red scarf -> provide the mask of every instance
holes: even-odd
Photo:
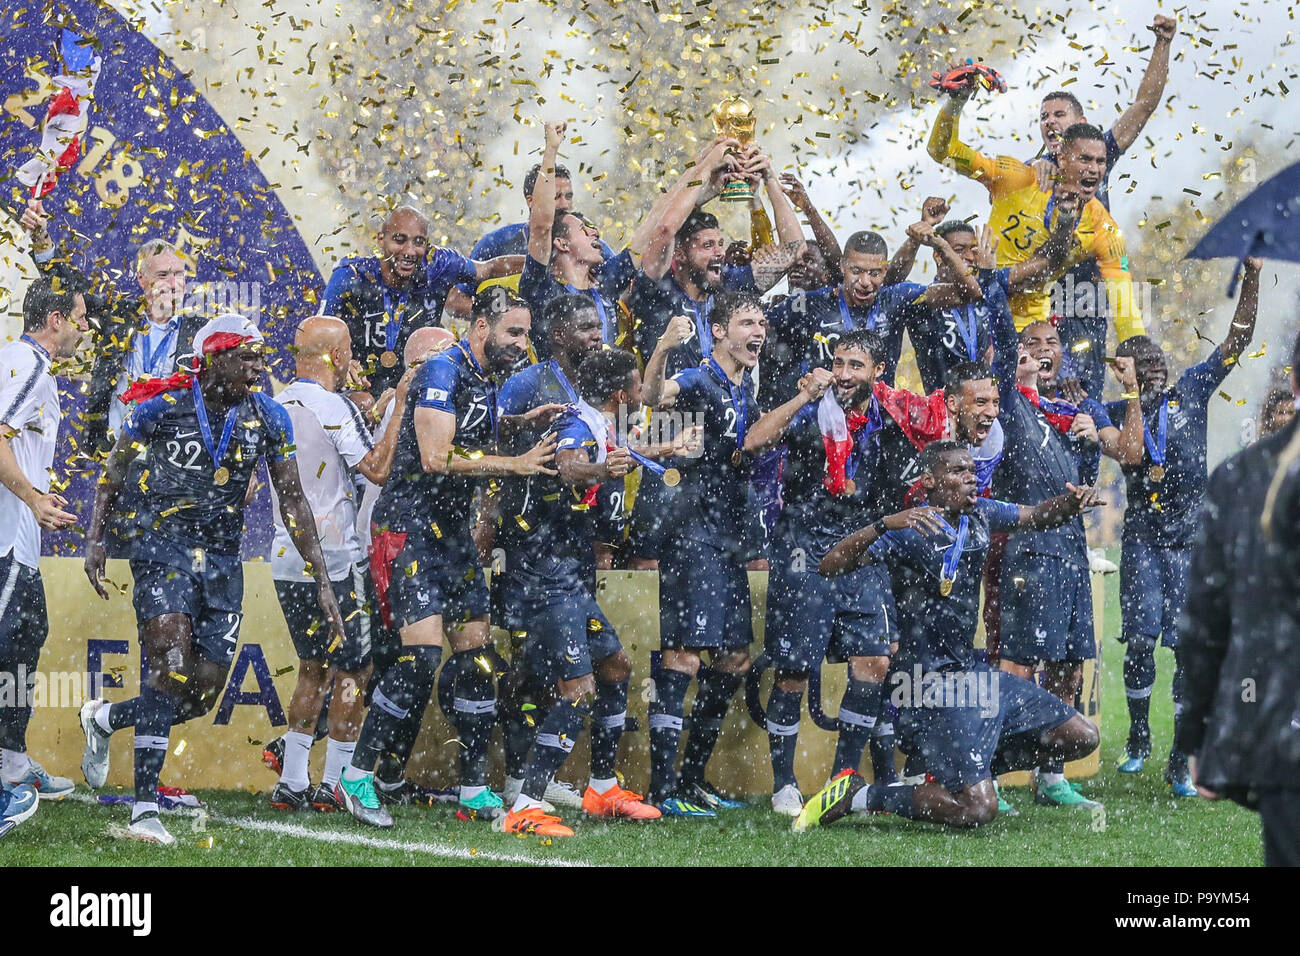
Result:
[[[126,404],[146,401],[166,391],[190,389],[194,380],[195,372],[179,372],[170,376],[138,380],[130,385],[119,398]],[[203,354],[210,355],[236,348],[251,340],[252,336],[242,336],[237,333],[222,332],[211,335],[204,343]]]
[[[1057,399],[1046,399],[1041,396],[1038,391],[1028,386],[1018,385],[1017,387],[1021,394],[1042,411],[1048,422],[1062,434],[1068,434],[1078,412],[1077,407],[1067,402]]]

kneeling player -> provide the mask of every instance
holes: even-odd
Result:
[[[973,643],[979,608],[979,590],[991,532],[1055,527],[1098,503],[1093,489],[1069,485],[1069,492],[1031,508],[977,497],[974,460],[963,443],[943,441],[930,444],[921,455],[922,479],[929,505],[890,515],[840,541],[820,563],[823,575],[845,574],[875,562],[889,567],[898,611],[900,649],[890,675],[891,695],[900,706],[899,730],[903,750],[918,761],[933,780],[919,785],[867,786],[857,771],[845,770],[807,803],[793,825],[796,830],[835,821],[851,811],[883,812],[960,827],[989,823],[998,815],[994,775],[1035,766],[1044,759],[1075,760],[1093,751],[1099,742],[1098,728],[1063,701],[1031,682],[993,669],[976,658]]]
[[[580,366],[577,385],[583,398],[555,423],[557,481],[534,476],[525,490],[524,514],[504,517],[528,528],[508,554],[503,577],[504,599],[526,634],[523,653],[528,682],[553,698],[539,727],[526,770],[523,788],[502,825],[507,832],[533,832],[543,835],[571,836],[573,831],[542,811],[548,782],[564,762],[582,728],[586,699],[595,697],[591,709],[591,777],[581,805],[588,815],[646,820],[660,818],[661,812],[618,784],[614,767],[625,722],[630,663],[614,630],[594,599],[595,563],[593,505],[600,482],[619,480],[637,465],[628,449],[610,440],[618,408],[640,408],[642,385],[634,355],[613,349],[590,355]]]
[[[225,684],[242,622],[243,577],[239,551],[248,486],[260,458],[265,456],[286,526],[293,529],[293,543],[314,574],[318,604],[336,640],[344,641],[343,623],[294,458],[292,424],[283,407],[255,388],[263,372],[261,333],[242,316],[224,314],[197,331],[193,347],[203,362],[196,372],[136,384],[123,398],[141,401],[128,416],[97,488],[87,539],[85,570],[95,591],[106,600],[104,530],[126,475],[126,466],[141,444],[149,450],[148,508],[139,518],[140,535],[134,541],[131,568],[146,671],[139,696],[113,705],[94,699],[82,707],[79,718],[87,740],[82,766],[89,785],[102,788],[108,771],[110,734],[127,726],[135,726],[135,801],[129,833],[139,839],[171,846],[175,841],[158,819],[157,781],[166,755],[171,725],[207,714]],[[212,422],[220,423],[219,438],[214,438]]]

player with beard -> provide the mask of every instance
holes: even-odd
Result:
[[[1089,397],[1077,406],[1060,398],[1057,387],[1062,355],[1059,334],[1049,322],[1033,321],[1017,334],[1009,306],[1004,301],[1008,294],[1009,270],[989,268],[996,260],[997,241],[987,226],[982,230],[978,261],[985,296],[993,306],[994,373],[998,381],[1005,452],[993,484],[994,497],[1037,504],[1063,493],[1068,485],[1078,483],[1080,457],[1095,446],[1122,465],[1141,462],[1143,423],[1132,366],[1121,364],[1115,369],[1128,398],[1122,428],[1116,428],[1103,405]],[[1087,547],[1081,519],[1076,518],[1054,529],[1012,538],[1000,570],[1001,669],[1029,680],[1040,663],[1044,664],[1044,686],[1067,703],[1074,703],[1081,681],[1083,662],[1097,656]],[[1078,793],[1064,777],[1064,763],[1052,762],[1037,774],[1036,802],[1061,806],[1097,806]]]
[[[1050,759],[1062,761],[1084,757],[1099,745],[1098,728],[1070,706],[1029,680],[997,672],[979,658],[973,644],[977,624],[981,582],[991,531],[1046,530],[1070,521],[1098,503],[1094,489],[1067,485],[1066,492],[1031,507],[978,497],[974,461],[961,442],[943,441],[929,445],[922,456],[922,480],[928,505],[886,516],[837,543],[820,563],[820,573],[830,576],[849,574],[872,564],[888,567],[897,610],[900,645],[889,680],[899,705],[900,734],[904,751],[919,758],[928,775],[921,785],[867,786],[856,770],[846,769],[810,800],[793,824],[796,832],[833,822],[852,812],[885,812],[960,828],[992,823],[1000,808],[993,777]]]
[[[1128,498],[1122,538],[1121,577],[1122,640],[1126,646],[1124,674],[1130,725],[1127,747],[1118,767],[1122,773],[1140,773],[1152,747],[1148,711],[1156,675],[1155,648],[1158,638],[1176,654],[1173,687],[1175,738],[1183,711],[1183,672],[1179,656],[1177,623],[1186,603],[1191,553],[1207,482],[1206,455],[1208,404],[1252,340],[1257,316],[1261,260],[1248,257],[1237,309],[1227,336],[1205,361],[1190,368],[1170,387],[1167,362],[1159,345],[1144,335],[1120,342],[1116,356],[1135,364],[1143,417],[1145,453],[1140,463],[1123,468]],[[1197,793],[1188,773],[1187,756],[1175,748],[1171,749],[1164,776],[1175,796],[1192,797]],[[1117,403],[1111,403],[1112,414],[1118,414]]]
[[[1095,262],[1090,260],[1075,265],[1053,289],[1061,319],[1059,327],[1068,359],[1076,369],[1084,390],[1095,398],[1100,397],[1104,382],[1107,318],[1106,297],[1098,294],[1103,282]],[[1132,146],[1160,103],[1167,80],[1171,45],[1177,30],[1177,20],[1157,14],[1148,29],[1155,34],[1148,63],[1133,102],[1103,135],[1106,151],[1106,169],[1097,188],[1096,198],[1109,210],[1108,181],[1120,158]],[[1039,190],[1049,192],[1055,179],[1062,135],[1071,125],[1088,122],[1083,106],[1075,95],[1061,90],[1048,93],[1041,101],[1038,127],[1044,144],[1031,164],[1037,174]]]
[[[444,304],[461,313],[468,311],[470,298],[455,285],[462,282],[477,283],[519,272],[525,264],[520,256],[503,256],[487,261],[474,261],[451,249],[438,247],[430,250],[427,216],[410,206],[399,206],[387,215],[378,234],[380,256],[345,258],[336,266],[326,286],[321,313],[340,317],[348,326],[355,351],[377,395],[395,386],[402,375],[399,360],[411,331],[419,327],[441,325]]]
[[[832,368],[833,388],[816,407],[803,408],[786,433],[785,505],[773,536],[765,651],[777,672],[766,715],[774,779],[773,809],[794,817],[804,804],[793,771],[801,705],[811,671],[825,659],[849,662],[849,678],[839,712],[839,738],[831,775],[857,768],[870,741],[874,780],[885,784],[895,779],[893,730],[884,693],[895,616],[886,573],[868,568],[841,581],[829,581],[815,571],[817,562],[835,542],[866,522],[897,510],[912,492],[917,459],[929,442],[954,436],[980,456],[981,491],[986,490],[1001,450],[997,389],[987,368],[970,363],[954,368],[948,390],[923,397],[888,387],[882,380],[886,348],[879,334],[858,328],[838,340]]]
[[[589,717],[591,728],[591,775],[579,806],[587,815],[638,820],[658,819],[662,813],[619,784],[615,771],[618,744],[626,721],[628,679],[631,666],[613,628],[597,604],[593,514],[598,486],[617,482],[638,464],[614,432],[619,408],[640,407],[642,386],[635,356],[621,349],[590,354],[576,377],[581,394],[555,424],[557,479],[529,478],[530,509],[507,555],[501,583],[512,612],[511,625],[525,636],[519,668],[529,689],[545,699],[545,710],[510,810],[501,827],[507,832],[571,837],[573,831],[545,812],[547,790]]]
[[[575,386],[579,366],[587,356],[601,349],[603,337],[600,318],[591,296],[568,293],[549,300],[545,324],[550,339],[549,358],[514,373],[502,387],[497,400],[505,449],[522,451],[533,444],[566,408],[576,406],[580,398]],[[500,492],[493,504],[496,515],[495,546],[505,551],[508,565],[513,564],[511,553],[519,546],[536,538],[534,508],[549,513],[551,505],[532,491],[537,481],[531,478],[505,478],[500,483]],[[526,761],[537,732],[515,702],[502,697],[506,759],[506,781],[504,798],[511,805],[523,788]],[[550,805],[581,809],[582,794],[562,781],[549,781],[544,798]],[[509,607],[498,604],[494,618],[518,639],[525,626]],[[609,496],[622,481],[602,482],[594,511],[610,505]],[[494,603],[502,601],[503,591],[493,580]],[[512,647],[512,660],[518,658],[520,648]]]
[[[497,716],[492,672],[475,661],[489,643],[488,591],[472,533],[475,497],[481,477],[550,473],[555,441],[549,438],[517,457],[497,455],[497,398],[492,376],[510,369],[524,354],[531,322],[526,304],[507,289],[496,285],[474,296],[474,321],[466,338],[422,365],[414,381],[401,425],[393,467],[374,509],[370,567],[386,622],[399,629],[402,653],[376,686],[352,761],[340,779],[335,795],[360,822],[389,827],[393,820],[380,805],[373,783],[375,767],[413,713],[422,713],[429,701],[444,643],[450,643],[456,671],[454,716],[461,747],[459,806],[465,815],[491,819],[504,815],[501,799],[486,787],[486,754]]]
[[[98,485],[87,535],[85,571],[97,594],[107,601],[103,537],[106,517],[115,506],[128,463],[139,444],[151,449],[147,511],[141,515],[131,565],[143,660],[148,662],[139,697],[119,703],[88,701],[79,714],[86,741],[82,768],[91,787],[102,787],[108,770],[110,734],[127,726],[135,727],[135,799],[129,833],[138,839],[170,846],[175,840],[159,821],[157,783],[166,754],[171,726],[207,714],[225,685],[242,621],[243,575],[239,552],[248,487],[260,458],[265,457],[286,526],[293,529],[293,544],[314,574],[319,607],[335,641],[346,642],[345,628],[294,458],[292,424],[284,407],[255,389],[263,373],[261,334],[245,317],[226,314],[204,325],[193,343],[202,363],[194,372],[138,383],[124,394],[127,401],[139,401],[125,422]]]
[[[1059,268],[1032,288],[1015,292],[1010,301],[1017,331],[1034,321],[1046,321],[1050,315],[1051,283],[1068,268],[1092,257],[1106,288],[1110,316],[1120,340],[1145,332],[1135,296],[1122,232],[1096,196],[1107,170],[1106,143],[1100,129],[1081,122],[1061,132],[1057,173],[1050,192],[1040,191],[1035,170],[1011,156],[986,157],[963,143],[957,138],[960,110],[976,90],[974,78],[971,84],[949,96],[942,106],[927,148],[932,159],[984,184],[993,202],[988,224],[1003,240],[997,249],[999,268],[1029,260],[1049,238],[1063,213],[1061,206],[1078,202],[1080,213],[1072,218],[1076,242]]]
[[[740,805],[721,796],[705,779],[705,771],[730,703],[749,666],[748,646],[752,641],[752,611],[745,565],[745,539],[754,514],[749,476],[751,456],[776,444],[798,410],[821,396],[830,376],[807,376],[794,399],[760,417],[744,374],[755,366],[766,334],[761,306],[753,293],[724,293],[717,297],[711,315],[713,351],[698,369],[687,369],[668,379],[665,374],[669,353],[697,332],[687,316],[675,316],[652,354],[646,370],[645,403],[693,414],[704,426],[702,454],[680,460],[683,482],[671,519],[676,534],[665,543],[660,562],[660,634],[663,660],[655,679],[656,695],[650,711],[651,757],[650,801],[669,816],[707,816]],[[699,682],[679,781],[675,765],[683,725],[685,692],[698,674]],[[701,670],[701,654],[709,651],[711,667]]]

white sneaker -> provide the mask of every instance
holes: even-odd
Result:
[[[1116,564],[1108,559],[1105,555],[1104,549],[1098,548],[1088,549],[1089,566],[1091,573],[1097,573],[1108,574],[1118,572],[1119,568]]]
[[[556,807],[563,807],[573,809],[582,809],[582,794],[570,784],[552,779],[548,784],[544,797],[546,802],[552,804]]]
[[[506,776],[503,792],[503,801],[507,808],[511,808],[521,793],[524,783],[523,778],[517,778]],[[545,799],[541,801],[543,811],[548,814],[553,814],[556,808]]]
[[[128,828],[128,833],[132,838],[147,842],[151,842],[166,846],[171,846],[176,842],[174,837],[165,829],[160,820],[157,813],[146,813],[138,819],[132,820]]]
[[[772,810],[779,814],[791,817],[798,817],[803,808],[804,800],[797,787],[792,784],[787,784],[774,794],[772,798]]]
[[[79,712],[79,720],[86,739],[81,765],[84,777],[91,788],[98,789],[104,786],[109,768],[110,749],[109,744],[111,737],[102,730],[95,718],[97,711],[106,702],[101,699],[93,699],[83,704]]]

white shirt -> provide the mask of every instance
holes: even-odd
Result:
[[[313,515],[331,581],[347,579],[352,565],[366,554],[357,533],[358,492],[353,469],[374,447],[357,407],[345,397],[311,381],[299,379],[287,386],[275,399],[287,410],[293,423],[297,465],[305,497]],[[299,582],[311,580],[281,516],[278,495],[272,501],[275,532],[272,544],[272,572],[274,580]]]
[[[159,326],[149,320],[144,328],[137,330],[132,340],[132,348],[125,358],[125,374],[118,377],[113,398],[110,402],[108,427],[111,436],[116,437],[120,432],[121,426],[130,409],[119,399],[130,384],[145,376],[162,377],[172,374],[176,369],[177,346],[179,337],[180,316],[175,316],[170,322]]]
[[[48,492],[61,414],[59,395],[49,355],[38,345],[25,337],[0,349],[0,422],[17,432],[8,442],[22,473],[40,492]],[[18,563],[38,570],[41,545],[40,529],[32,510],[7,488],[0,484],[0,555],[8,556],[12,551]]]

